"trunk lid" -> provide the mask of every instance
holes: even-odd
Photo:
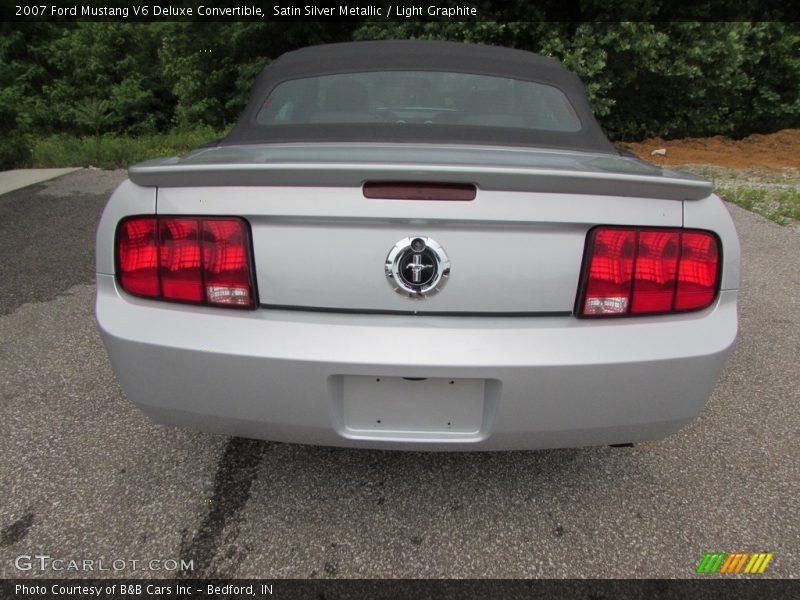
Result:
[[[256,275],[260,304],[273,307],[370,312],[481,314],[549,314],[573,311],[587,231],[597,224],[681,227],[683,198],[708,196],[710,184],[687,175],[671,174],[629,158],[564,152],[475,148],[459,149],[432,148],[418,149],[368,145],[293,146],[280,155],[275,148],[224,148],[199,151],[188,158],[149,163],[131,168],[131,178],[141,185],[158,185],[157,211],[162,214],[231,215],[244,217],[251,224]],[[397,291],[386,271],[387,258],[399,241],[419,237],[439,244],[450,261],[450,275],[437,293],[418,298]],[[378,180],[465,183],[477,185],[477,196],[470,201],[391,200],[365,198],[362,184]],[[615,185],[626,193],[611,194]]]

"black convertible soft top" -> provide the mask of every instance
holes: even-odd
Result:
[[[597,123],[590,109],[583,84],[578,76],[562,67],[556,60],[521,50],[453,42],[406,40],[340,43],[308,47],[282,55],[263,70],[253,86],[248,104],[238,122],[229,134],[219,145],[232,145],[277,142],[387,142],[483,144],[559,148],[618,154]],[[308,77],[372,71],[440,71],[493,76],[540,83],[558,88],[566,95],[581,122],[581,130],[569,132],[501,127],[473,127],[450,124],[425,125],[386,123],[331,123],[264,125],[256,123],[256,117],[273,89],[282,82]]]

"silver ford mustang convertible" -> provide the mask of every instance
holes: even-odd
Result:
[[[125,394],[157,422],[240,436],[323,445],[423,450],[500,450],[623,444],[663,437],[701,414],[736,336],[740,249],[730,216],[706,180],[649,165],[614,149],[590,112],[582,82],[555,61],[523,51],[445,42],[396,41],[335,44],[283,54],[259,75],[241,119],[224,140],[181,157],[138,163],[108,202],[97,235],[97,320],[114,369]]]

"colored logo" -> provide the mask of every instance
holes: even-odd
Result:
[[[773,557],[773,553],[729,553],[719,552],[717,553],[706,553],[695,571],[699,574],[737,574],[741,573],[748,574],[763,574]]]

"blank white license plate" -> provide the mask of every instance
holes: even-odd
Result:
[[[457,379],[429,378],[418,380],[395,377],[343,376],[343,418],[345,427],[350,430],[362,432],[443,433],[466,434],[479,432],[483,421],[485,386],[485,379]]]

